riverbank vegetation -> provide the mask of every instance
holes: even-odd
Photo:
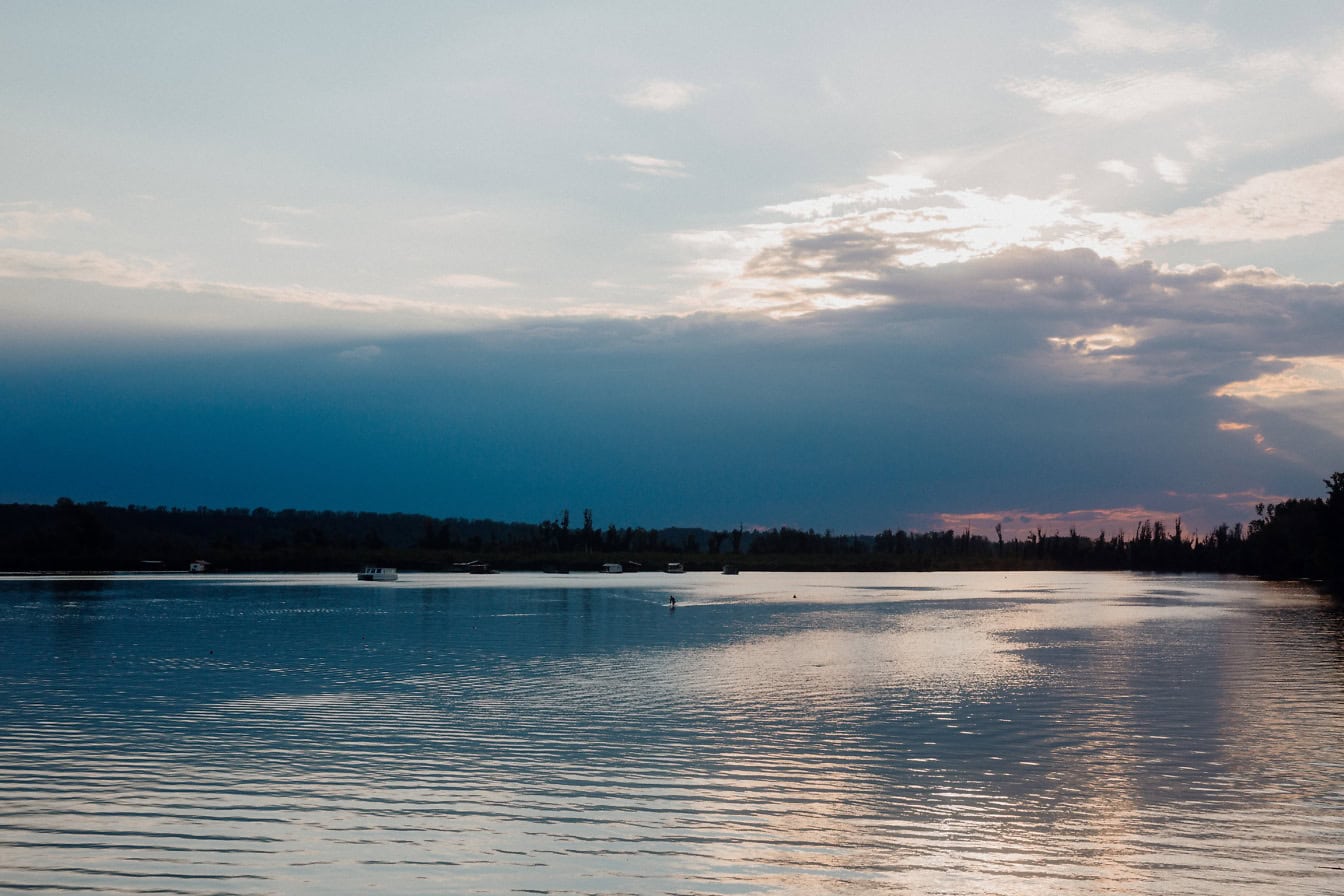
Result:
[[[429,572],[478,569],[593,570],[610,561],[654,571],[675,560],[691,570],[737,566],[744,569],[891,571],[997,569],[1114,570],[1235,573],[1274,578],[1308,578],[1338,584],[1344,577],[1344,472],[1326,479],[1327,496],[1262,505],[1250,524],[1220,525],[1210,533],[1190,534],[1180,522],[1144,521],[1130,531],[1048,533],[1042,530],[1005,540],[1000,529],[993,538],[967,530],[923,532],[885,530],[874,535],[849,535],[781,527],[767,530],[594,526],[592,510],[582,510],[582,522],[572,521],[568,510],[537,524],[395,514],[229,508],[116,507],[102,502],[79,503],[63,498],[52,505],[0,504],[0,571],[183,571],[195,560],[206,560],[213,571],[352,571],[367,562]]]

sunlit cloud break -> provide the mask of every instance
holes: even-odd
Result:
[[[1251,380],[1229,383],[1215,392],[1216,396],[1237,398],[1249,401],[1269,401],[1314,393],[1344,393],[1344,355],[1308,357],[1262,357],[1260,361],[1282,367],[1278,371],[1264,374]]]
[[[969,530],[977,534],[993,536],[998,525],[1005,539],[1023,538],[1040,532],[1047,536],[1067,534],[1071,531],[1091,537],[1101,532],[1128,537],[1139,524],[1155,521],[1171,521],[1179,517],[1189,518],[1193,510],[1154,509],[1142,506],[1094,508],[1054,512],[1017,509],[933,514],[927,517],[927,524],[934,529],[960,531]]]
[[[1081,249],[1124,262],[1139,261],[1149,247],[1185,241],[1208,244],[1247,241],[1272,241],[1320,233],[1344,220],[1344,156],[1302,167],[1259,175],[1196,206],[1187,206],[1162,215],[1100,211],[1067,194],[1035,197],[944,187],[919,170],[905,169],[827,195],[773,204],[761,209],[765,219],[734,230],[684,232],[678,238],[699,253],[696,271],[714,281],[684,298],[689,305],[727,310],[781,311],[790,315],[812,303],[824,309],[863,293],[897,297],[882,286],[893,272],[964,263],[1022,249],[1066,252]],[[1296,281],[1271,271],[1246,268],[1225,282],[1263,280],[1285,285]],[[1183,185],[1188,178],[1184,167],[1158,155],[1154,165],[1166,180]],[[1138,170],[1113,160],[1105,168],[1129,179]]]

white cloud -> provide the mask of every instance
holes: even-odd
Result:
[[[514,282],[476,274],[448,274],[433,278],[429,281],[430,285],[444,287],[451,289],[503,289],[518,286]]]
[[[0,278],[70,281],[126,289],[148,290],[155,293],[210,294],[241,300],[300,305],[335,311],[366,313],[407,313],[463,320],[497,320],[519,315],[493,307],[454,305],[377,293],[355,293],[298,286],[277,287],[222,281],[207,281],[184,276],[165,263],[147,259],[122,260],[99,252],[69,254],[0,248]]]
[[[1097,165],[1098,169],[1121,177],[1131,184],[1136,184],[1141,180],[1139,170],[1134,166],[1120,159],[1105,160]]]
[[[888,272],[951,265],[998,256],[1014,250],[1087,251],[1122,262],[1138,261],[1148,247],[1182,241],[1210,243],[1277,240],[1320,233],[1344,220],[1344,157],[1301,168],[1261,175],[1204,202],[1162,215],[1096,211],[1069,193],[1037,197],[944,188],[923,175],[879,178],[822,196],[766,206],[761,212],[773,218],[730,229],[681,233],[678,239],[696,255],[687,272],[704,283],[680,297],[686,307],[792,315],[850,304],[866,283],[882,279]],[[1264,268],[1224,269],[1221,288],[1298,282]],[[1188,178],[1184,165],[1158,155],[1153,166],[1166,181],[1180,185]],[[1139,171],[1121,160],[1108,160],[1099,167],[1127,179],[1138,179]]]
[[[1317,62],[1308,55],[1300,52],[1282,50],[1255,53],[1246,57],[1237,63],[1243,77],[1263,83],[1276,81],[1282,78],[1299,75],[1316,67]]]
[[[606,161],[615,162],[622,165],[634,173],[647,176],[676,178],[688,176],[684,164],[678,161],[637,154],[617,154],[613,155],[596,155],[588,157],[592,161]]]
[[[0,203],[0,239],[15,240],[32,240],[46,238],[54,228],[67,223],[83,224],[93,221],[93,215],[80,208],[54,209],[35,202]]]
[[[1161,154],[1156,154],[1153,159],[1153,168],[1161,180],[1169,184],[1180,186],[1186,186],[1189,180],[1186,166]]]
[[[1118,122],[1133,122],[1154,114],[1189,105],[1219,102],[1230,97],[1236,92],[1228,83],[1187,72],[1147,72],[1090,83],[1051,78],[1009,81],[1005,86],[1010,91],[1039,103],[1045,111],[1058,116],[1083,115]]]
[[[1223,142],[1219,139],[1208,135],[1190,139],[1184,143],[1186,151],[1192,159],[1200,161],[1209,161]]]
[[[1320,63],[1315,72],[1312,83],[1314,88],[1337,105],[1344,107],[1344,51],[1340,51]]]
[[[54,279],[127,288],[155,287],[175,282],[168,265],[145,259],[122,260],[94,251],[71,254],[8,249],[0,251],[0,277],[20,279]]]
[[[1207,26],[1196,23],[1171,21],[1143,8],[1134,6],[1115,8],[1075,5],[1066,8],[1061,15],[1073,28],[1068,40],[1052,46],[1056,52],[1070,54],[1118,54],[1131,52],[1156,54],[1214,47],[1218,42],[1217,32]]]
[[[657,79],[644,82],[618,98],[621,103],[630,107],[658,111],[672,111],[689,106],[703,90],[693,83],[671,80]]]
[[[924,174],[912,169],[889,174],[870,177],[868,183],[820,197],[767,206],[764,211],[782,214],[794,218],[803,219],[828,217],[845,212],[858,212],[893,203],[897,203],[935,188],[937,184]]]
[[[271,221],[243,218],[244,223],[254,228],[256,233],[255,242],[261,245],[289,248],[319,248],[322,244],[290,236],[285,232],[280,224]]]
[[[1309,166],[1259,175],[1197,207],[1183,208],[1165,216],[1146,219],[1144,226],[1149,242],[1188,240],[1209,243],[1286,239],[1319,233],[1344,220],[1344,156]]]

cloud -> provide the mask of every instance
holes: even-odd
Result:
[[[48,237],[53,229],[67,223],[84,224],[94,220],[93,215],[80,208],[54,209],[37,202],[17,202],[13,203],[0,203],[0,240],[34,240]]]
[[[1081,115],[1122,123],[1134,122],[1156,114],[1188,106],[1215,103],[1232,97],[1237,91],[1226,82],[1183,71],[1145,72],[1088,83],[1053,78],[1025,79],[1007,82],[1005,86],[1009,91],[1037,102],[1045,112],[1058,116]]]
[[[1321,61],[1316,68],[1312,82],[1314,89],[1340,107],[1344,107],[1344,49]]]
[[[1072,28],[1072,34],[1064,41],[1050,46],[1054,51],[1062,54],[1111,55],[1127,53],[1159,54],[1213,48],[1219,41],[1217,33],[1206,25],[1172,21],[1142,7],[1131,6],[1116,8],[1095,6],[1071,5],[1064,9],[1062,16]]]
[[[678,161],[637,154],[617,154],[613,155],[597,155],[589,156],[589,161],[606,161],[619,163],[635,174],[655,177],[676,178],[688,176],[684,164]]]
[[[84,278],[147,282],[176,326],[194,326],[189,308],[217,308],[219,295],[305,312],[286,344],[266,354],[249,338],[246,365],[213,335],[174,356],[191,369],[171,375],[157,353],[140,351],[106,375],[80,376],[86,391],[67,396],[68,376],[41,389],[0,390],[0,403],[48,441],[24,447],[17,477],[52,488],[77,465],[81,493],[108,496],[97,483],[134,481],[98,457],[41,473],[42,445],[141,445],[159,438],[154,419],[185,417],[207,383],[215,399],[210,452],[221,482],[235,483],[249,504],[417,508],[427,501],[465,513],[528,519],[559,506],[595,506],[601,517],[645,524],[735,525],[741,518],[872,531],[888,526],[923,527],[933,515],[995,514],[1113,528],[1124,508],[1158,519],[1183,515],[1190,527],[1229,518],[1228,505],[1164,497],[1167,491],[1211,493],[1254,486],[1298,494],[1328,472],[1300,459],[1331,456],[1310,440],[1324,402],[1313,392],[1310,412],[1282,415],[1277,398],[1249,400],[1219,389],[1285,371],[1284,359],[1337,357],[1344,288],[1305,284],[1260,269],[1173,268],[1103,257],[1089,250],[1010,247],[993,254],[920,267],[890,251],[904,236],[863,227],[864,217],[844,216],[851,224],[793,220],[741,270],[778,293],[768,300],[814,307],[814,313],[791,321],[716,313],[622,321],[596,306],[590,318],[525,317],[449,334],[425,325],[446,307],[379,296],[279,290],[175,280],[170,271],[84,262]],[[125,433],[92,438],[78,407],[98,407],[126,392],[148,358],[177,398],[156,398],[152,413],[122,404]],[[257,461],[252,445],[279,438],[277,418],[294,436],[285,451],[324,457],[324,490],[296,493],[289,455]],[[311,323],[334,311],[419,314],[399,337],[367,314],[349,318],[355,326],[314,338]],[[135,290],[118,294],[66,286],[58,292],[88,308],[122,319]],[[360,423],[395,400],[400,425],[370,433]],[[165,457],[197,457],[192,440],[172,432],[161,435]],[[9,382],[41,365],[0,351]],[[1253,420],[1264,446],[1217,423]],[[389,493],[351,492],[331,484],[372,479]],[[48,304],[53,292],[9,282],[5,296],[32,293]],[[198,464],[183,464],[182,489],[198,488]],[[225,305],[219,317],[253,321],[261,315]],[[163,343],[162,332],[134,327],[144,344]],[[843,312],[819,310],[818,299],[858,305]],[[50,353],[52,369],[63,368],[71,354]],[[172,480],[162,475],[143,488],[166,489]]]
[[[731,527],[743,519],[862,531],[927,526],[931,515],[993,513],[1094,525],[1099,519],[1075,508],[1104,508],[1109,531],[1124,507],[1154,518],[1229,519],[1217,506],[1197,516],[1196,501],[1166,497],[1168,490],[1215,493],[1257,484],[1291,493],[1297,467],[1215,427],[1231,400],[1210,395],[1207,375],[1152,382],[1080,377],[1047,366],[1055,354],[1043,338],[1088,309],[1063,295],[1037,305],[959,305],[946,299],[963,291],[956,282],[913,301],[790,321],[710,315],[642,320],[523,320],[466,334],[367,335],[265,346],[214,339],[170,355],[140,350],[106,362],[81,354],[78,377],[69,376],[70,356],[22,361],[0,352],[6,380],[26,387],[0,391],[0,411],[30,422],[19,453],[14,432],[0,432],[0,452],[15,460],[14,480],[129,502],[176,488],[196,497],[206,459],[219,495],[193,501],[319,507],[452,508],[451,513],[534,520],[560,506],[592,506],[602,519],[640,525],[700,524]],[[1053,258],[1031,260],[1042,283],[1083,274],[1124,278],[1086,258]],[[1267,418],[1264,432],[1275,445],[1297,446],[1293,431]],[[295,458],[321,457],[323,476],[294,478]],[[133,399],[148,369],[160,384],[149,403]],[[211,395],[210,439],[202,439],[199,403],[203,391]],[[1163,349],[1212,357],[1196,336]],[[368,427],[393,403],[397,426]],[[1248,374],[1256,362],[1231,353],[1230,369]],[[1311,469],[1297,478],[1310,488],[1324,473]],[[1189,325],[1150,335],[1176,341]],[[114,417],[82,411],[117,406]]]
[[[785,320],[845,307],[875,330],[919,332],[945,349],[949,363],[974,364],[984,375],[1130,388],[1167,386],[1197,391],[1191,402],[1254,400],[1282,415],[1279,426],[1344,434],[1344,379],[1334,361],[1344,340],[1344,284],[1306,283],[1264,267],[1162,266],[1141,258],[1143,247],[1174,239],[1265,239],[1317,231],[1344,216],[1344,191],[1332,188],[1342,161],[1255,178],[1205,204],[1164,216],[1099,214],[1064,196],[1040,199],[925,187],[888,197],[879,186],[839,193],[812,204],[790,203],[770,207],[786,219],[753,224],[738,231],[701,234],[697,246],[718,256],[718,278],[685,300],[700,307],[738,308]],[[1296,436],[1260,446],[1288,459],[1283,446],[1315,437]],[[978,349],[952,347],[969,333],[984,333]],[[1323,390],[1330,400],[1296,401],[1308,390]]]
[[[1139,170],[1134,166],[1119,159],[1105,160],[1097,165],[1098,169],[1105,172],[1118,175],[1131,184],[1136,184],[1141,180]]]
[[[1053,348],[1082,355],[1108,355],[1112,357],[1128,358],[1128,355],[1118,354],[1118,350],[1131,349],[1139,343],[1141,332],[1132,327],[1116,325],[1095,333],[1068,337],[1050,337],[1046,340]]]
[[[1014,355],[1022,365],[1057,376],[1120,382],[1206,380],[1209,390],[1262,373],[1264,355],[1330,354],[1344,337],[1337,310],[1344,302],[1344,284],[1309,284],[1262,267],[1158,266],[1136,254],[1148,242],[1201,233],[1194,219],[1099,215],[1070,200],[997,197],[974,191],[931,191],[919,194],[920,203],[883,202],[876,187],[867,195],[846,192],[843,203],[828,198],[807,210],[816,216],[798,221],[799,205],[776,206],[794,219],[698,236],[701,250],[722,253],[720,277],[686,300],[703,308],[737,308],[785,319],[840,308],[867,308],[866,317],[921,322],[968,319],[999,322],[1003,331],[1023,337]],[[1322,183],[1308,172],[1251,184],[1230,192],[1236,198],[1279,202],[1284,184]],[[1249,212],[1224,196],[1207,206],[1227,216]],[[1278,232],[1272,215],[1259,215],[1257,237]],[[1295,229],[1305,226],[1283,210]],[[1311,201],[1334,203],[1329,194]]]
[[[686,307],[754,311],[789,317],[812,310],[868,304],[892,278],[915,278],[917,269],[968,263],[994,256],[1009,258],[1018,250],[1048,250],[1061,253],[1081,249],[1125,263],[1139,261],[1149,247],[1184,241],[1211,243],[1278,240],[1321,233],[1344,219],[1344,157],[1298,168],[1259,175],[1196,206],[1188,206],[1163,215],[1096,211],[1071,195],[1035,197],[944,188],[919,171],[907,170],[822,196],[765,206],[762,219],[733,230],[686,232],[677,238],[698,257],[691,273],[710,282],[681,296]],[[1228,288],[1256,283],[1284,286],[1297,282],[1265,269],[1224,270],[1217,278]],[[1167,180],[1180,183],[1187,175],[1185,166],[1159,155],[1153,162]],[[1102,166],[1125,177],[1138,171],[1114,159]]]
[[[1316,393],[1332,393],[1344,395],[1344,355],[1324,355],[1308,357],[1282,357],[1267,356],[1259,359],[1263,363],[1274,365],[1280,369],[1262,374],[1250,380],[1228,383],[1215,392],[1217,396],[1237,398],[1254,402],[1306,396]]]
[[[243,218],[244,223],[254,228],[256,232],[255,242],[262,245],[286,248],[320,248],[320,243],[293,237],[284,232],[283,225],[276,222],[255,219]]]
[[[516,287],[517,283],[482,275],[458,273],[439,276],[428,281],[431,285],[454,289],[472,290],[489,289],[502,289]]]
[[[886,175],[870,177],[868,182],[862,185],[820,197],[767,206],[762,211],[781,214],[791,218],[806,219],[822,218],[850,212],[859,212],[903,201],[935,189],[937,185],[932,179],[917,170],[909,170]]]
[[[1286,239],[1320,233],[1344,220],[1344,155],[1311,165],[1259,175],[1199,206],[1179,209],[1165,216],[1148,218],[1144,224],[1148,242],[1166,242],[1184,240],[1212,243]]]
[[[181,283],[173,278],[170,267],[164,263],[142,258],[119,259],[100,252],[92,251],[70,254],[45,251],[0,249],[0,277],[19,279],[65,280],[124,288],[154,288],[162,286],[174,289]]]
[[[1186,186],[1189,181],[1187,166],[1173,160],[1161,154],[1156,154],[1153,159],[1153,168],[1161,180],[1169,184],[1177,186]]]
[[[656,111],[671,111],[683,108],[691,104],[702,91],[701,87],[689,82],[659,79],[644,82],[619,97],[619,101],[624,105],[634,108]]]
[[[188,276],[164,262],[142,258],[120,259],[98,252],[68,254],[28,250],[0,249],[0,278],[19,280],[51,280],[90,284],[125,290],[137,290],[152,295],[210,295],[252,302],[307,306],[317,309],[358,314],[409,314],[443,323],[477,323],[484,320],[502,320],[519,314],[495,307],[449,304],[378,293],[358,293],[299,286],[273,286],[201,279]],[[53,306],[47,313],[59,319],[62,309]],[[163,322],[165,326],[175,326],[171,312]]]
[[[1188,155],[1195,160],[1206,161],[1214,157],[1215,152],[1221,145],[1222,141],[1215,137],[1206,135],[1185,141],[1184,147]]]

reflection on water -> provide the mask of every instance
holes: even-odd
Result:
[[[319,892],[790,893],[1325,893],[1344,879],[1344,667],[1339,613],[1308,590],[1231,579],[1058,574],[805,575],[679,576],[407,576],[394,585],[355,585],[348,576],[0,580],[0,888],[36,892],[235,894]]]

